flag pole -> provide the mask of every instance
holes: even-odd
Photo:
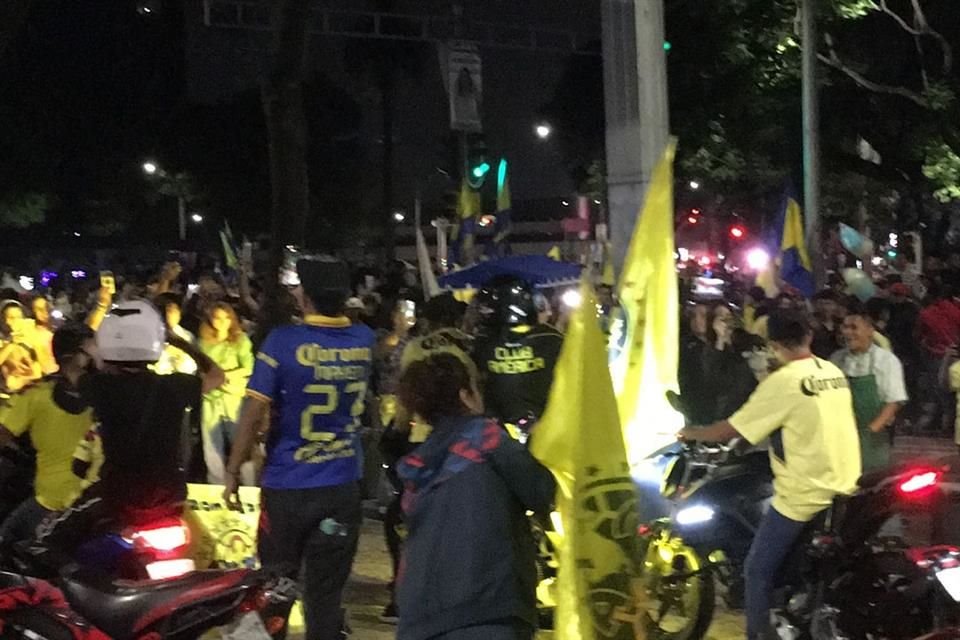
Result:
[[[819,90],[817,80],[817,56],[818,46],[816,4],[815,0],[799,0],[801,15],[802,45],[802,89],[804,196],[805,232],[808,250],[812,262],[815,287],[821,290],[825,283],[825,276],[820,238],[820,148],[819,131],[820,127],[819,104]]]

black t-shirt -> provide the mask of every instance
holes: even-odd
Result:
[[[557,330],[546,325],[539,325],[525,332],[514,329],[505,331],[499,336],[484,340],[476,345],[474,356],[484,382],[484,396],[487,410],[495,417],[506,422],[516,421],[531,414],[538,419],[543,416],[553,379],[553,374],[561,349],[563,337]]]
[[[129,483],[130,488],[159,484],[166,486],[182,485],[184,481],[183,471],[185,438],[189,428],[186,410],[199,411],[202,387],[200,377],[183,374],[159,375],[149,371],[122,374],[100,373],[89,375],[83,382],[83,393],[93,408],[100,427],[104,457],[101,481],[117,488]]]

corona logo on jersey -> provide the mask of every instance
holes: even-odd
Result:
[[[536,355],[533,348],[529,346],[508,346],[499,346],[494,349],[494,359],[487,362],[488,370],[493,373],[509,375],[529,373],[546,369],[546,363],[545,359]]]
[[[324,348],[316,344],[308,343],[299,345],[296,351],[296,360],[303,366],[313,367],[315,379],[332,381],[339,380],[361,379],[365,376],[366,366],[372,359],[371,348]]]

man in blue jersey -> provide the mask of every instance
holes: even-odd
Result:
[[[271,426],[267,438],[267,457],[262,477],[262,512],[257,540],[263,567],[297,579],[303,566],[305,615],[308,640],[338,640],[342,626],[342,593],[355,556],[362,515],[359,482],[362,471],[359,433],[376,336],[364,324],[354,325],[342,314],[350,287],[349,271],[344,263],[312,259],[299,261],[297,268],[301,283],[304,324],[281,326],[270,333],[258,353],[239,422],[237,439],[227,465],[224,498],[231,507],[238,508],[239,471],[257,440],[257,426],[272,412]]]

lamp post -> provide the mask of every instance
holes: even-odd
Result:
[[[179,238],[181,242],[185,242],[186,238],[187,217],[185,191],[183,185],[179,184],[185,180],[184,174],[171,175],[166,172],[155,162],[149,160],[142,163],[142,171],[148,176],[161,178],[173,186],[173,195],[177,198],[178,212],[178,226]],[[202,222],[202,216],[197,221],[198,214],[194,216],[194,222]]]

